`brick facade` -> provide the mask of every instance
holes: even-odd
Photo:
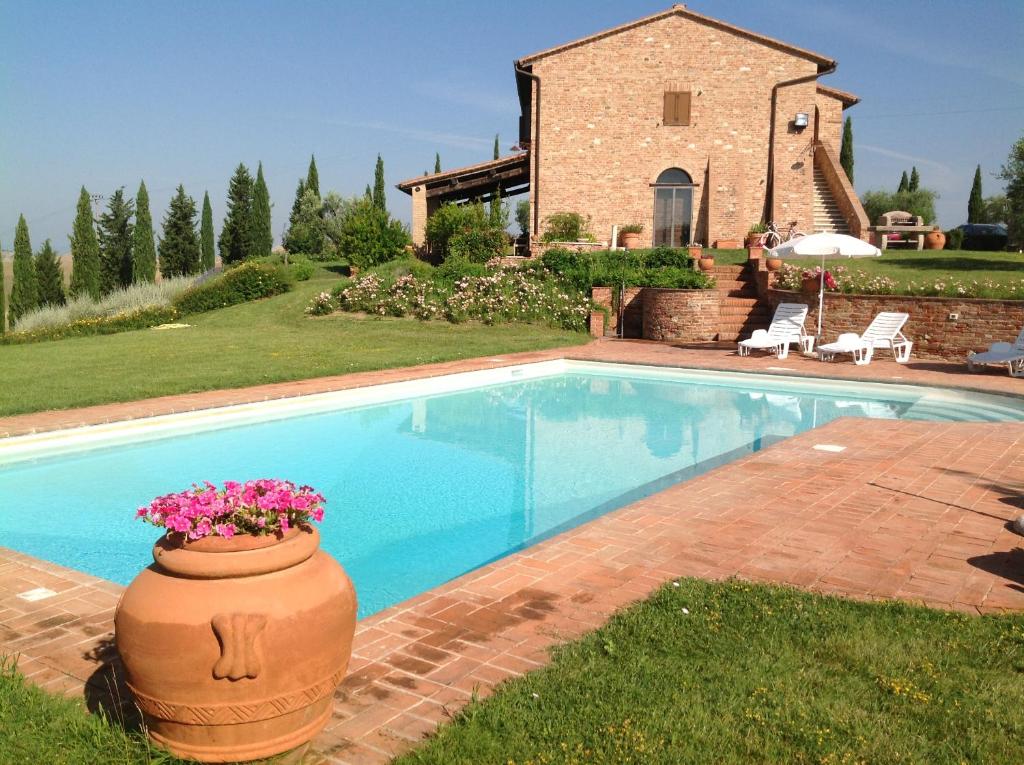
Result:
[[[717,290],[700,290],[645,288],[643,295],[643,337],[649,340],[687,342],[705,342],[714,340],[718,333],[720,294]]]
[[[591,216],[591,231],[599,240],[610,239],[612,225],[643,223],[642,246],[652,242],[654,195],[651,185],[662,171],[674,167],[684,169],[694,181],[692,239],[707,244],[724,239],[742,239],[750,224],[765,215],[772,87],[779,82],[808,75],[812,80],[778,89],[776,114],[774,169],[774,205],[767,217],[809,228],[813,220],[813,142],[816,134],[839,148],[843,101],[818,91],[816,76],[821,62],[727,26],[679,10],[526,60],[541,82],[540,116],[532,144],[537,156],[535,177],[531,179],[531,204],[536,204],[541,225],[554,212],[575,211]],[[691,92],[691,114],[689,126],[662,125],[664,92],[677,90]],[[798,111],[809,114],[809,126],[799,131],[790,124]],[[532,84],[533,115],[537,113],[537,86]]]
[[[1024,324],[1024,301],[894,296],[852,295],[826,293],[823,335],[829,342],[844,332],[862,332],[877,313],[885,311],[907,312],[910,317],[903,331],[914,343],[912,355],[916,357],[964,360],[968,352],[984,350],[993,342],[1011,342]],[[802,293],[770,289],[766,294],[773,308],[780,302],[800,302],[809,304],[808,328],[815,327],[817,320],[817,295],[810,297]],[[957,319],[949,319],[954,313]]]

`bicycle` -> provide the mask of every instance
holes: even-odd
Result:
[[[784,235],[779,229],[777,225],[773,222],[769,223],[767,230],[760,238],[760,245],[766,249],[773,249],[783,243],[806,235],[802,232],[796,229],[797,221],[791,221]]]

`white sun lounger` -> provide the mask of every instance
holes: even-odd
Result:
[[[969,352],[967,359],[968,370],[972,372],[977,371],[980,366],[990,364],[1001,365],[1005,364],[1010,375],[1016,377],[1024,377],[1024,328],[1013,343],[999,342],[991,344],[987,351],[980,353]]]
[[[875,317],[864,333],[859,335],[855,333],[847,333],[840,335],[836,342],[822,345],[818,349],[819,358],[824,361],[830,361],[839,353],[851,353],[856,365],[870,364],[875,348],[887,348],[891,350],[897,363],[906,363],[909,359],[913,343],[903,335],[901,330],[909,318],[909,314],[897,312],[882,312]]]
[[[809,309],[805,304],[780,303],[777,307],[768,330],[759,329],[754,331],[751,338],[738,342],[738,353],[742,356],[748,356],[751,350],[768,350],[776,354],[779,359],[787,359],[790,343],[800,343],[801,349],[811,351],[815,339],[806,335],[804,324]]]

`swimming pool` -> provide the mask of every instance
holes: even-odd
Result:
[[[368,615],[542,539],[776,441],[841,417],[1024,420],[1024,400],[915,387],[564,361],[556,361],[178,415],[0,440],[0,545],[125,584],[148,562],[157,530],[133,519],[135,509],[155,496],[187,487],[192,481],[280,477],[312,485],[328,497],[327,516],[321,527],[322,545],[348,569],[360,596],[360,616]]]

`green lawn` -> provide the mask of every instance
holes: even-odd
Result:
[[[635,763],[673,765],[677,763],[939,763],[1024,763],[1024,616],[971,617],[893,603],[869,604],[738,582],[715,583],[683,579],[678,587],[668,585],[647,601],[618,614],[605,627],[557,651],[551,666],[503,685],[492,698],[472,704],[421,748],[397,761],[402,765],[447,764]]]
[[[152,748],[140,733],[126,734],[120,726],[110,723],[98,716],[89,715],[81,703],[47,693],[27,683],[13,671],[13,663],[0,657],[0,764],[87,765],[169,765],[180,761]]]
[[[273,298],[188,317],[189,329],[149,330],[20,345],[0,346],[0,367],[4,378],[0,390],[0,416],[181,393],[241,386],[578,344],[587,340],[587,335],[532,325],[485,326],[477,324],[422,323],[412,319],[378,319],[339,314],[321,318],[308,318],[303,311],[312,296],[335,285],[339,276],[321,268],[312,280],[299,283],[293,292]]]

